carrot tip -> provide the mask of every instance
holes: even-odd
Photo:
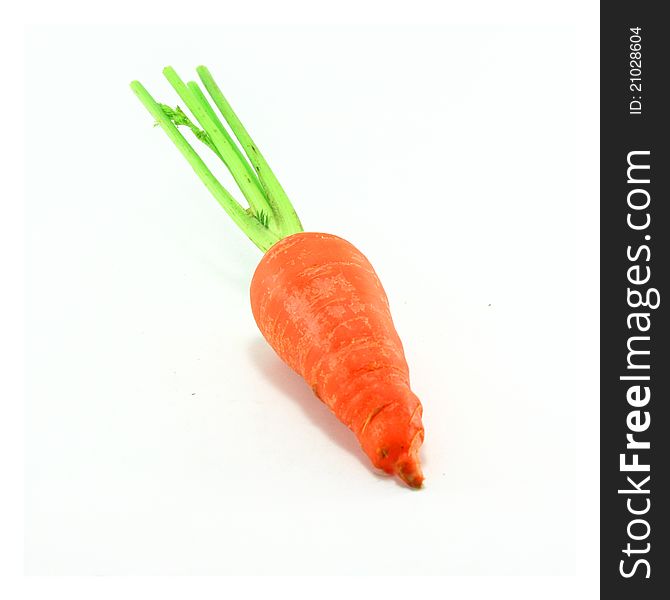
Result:
[[[404,481],[410,487],[418,489],[423,486],[424,477],[418,460],[409,459],[398,466],[397,473],[398,477]]]
[[[423,440],[423,430],[421,429],[415,435],[410,446],[409,450],[406,455],[396,462],[395,469],[396,473],[408,486],[418,489],[422,487],[424,479],[419,458],[419,453]]]

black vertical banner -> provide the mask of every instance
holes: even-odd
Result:
[[[670,598],[670,535],[668,531],[670,459],[670,424],[668,417],[670,402],[670,334],[668,324],[670,265],[670,142],[668,81],[670,77],[670,35],[663,2],[642,1],[625,2],[601,2],[601,459],[601,590],[603,598],[630,598],[636,600]]]

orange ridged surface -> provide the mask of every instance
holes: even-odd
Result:
[[[286,237],[270,248],[257,267],[251,283],[251,307],[257,324],[264,337],[281,358],[307,381],[317,395],[356,435],[363,449],[376,467],[398,476],[412,487],[421,487],[423,479],[418,453],[424,438],[421,403],[409,387],[409,372],[401,343],[393,324],[386,294],[372,266],[362,253],[347,241],[330,234],[303,232]]]

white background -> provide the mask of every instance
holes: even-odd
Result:
[[[418,47],[381,51],[382,58],[422,59],[411,68],[409,90],[389,83],[399,70],[375,60],[371,74],[350,41],[351,57],[329,55],[326,37],[310,41],[309,53],[299,53],[295,34],[272,49],[272,57],[285,71],[264,70],[263,81],[282,82],[269,104],[243,71],[259,65],[256,46],[245,48],[244,63],[207,60],[269,158],[307,223],[346,235],[366,251],[384,279],[413,370],[414,386],[426,404],[426,489],[416,495],[372,475],[355,455],[355,444],[309,401],[296,378],[278,368],[270,351],[254,363],[262,349],[246,306],[245,265],[254,268],[254,251],[231,226],[160,131],[146,131],[147,117],[115,87],[138,75],[154,92],[169,89],[159,78],[161,43],[152,44],[143,57],[130,35],[117,36],[114,49],[101,50],[106,38],[97,32],[75,53],[76,35],[59,36],[65,56],[52,44],[40,53],[40,74],[29,71],[28,110],[44,105],[44,89],[63,89],[49,104],[62,121],[60,130],[28,127],[28,314],[41,329],[28,325],[29,382],[51,377],[44,395],[30,382],[27,417],[27,569],[34,572],[214,572],[225,555],[232,570],[249,560],[247,541],[231,549],[224,534],[241,529],[272,546],[256,549],[252,567],[274,566],[281,572],[348,572],[344,563],[364,560],[363,572],[384,572],[385,560],[369,553],[392,544],[401,548],[402,564],[385,572],[571,573],[575,549],[574,528],[575,401],[587,401],[585,367],[572,361],[588,353],[575,337],[595,317],[573,312],[577,301],[592,307],[593,272],[573,262],[576,252],[596,248],[585,235],[594,215],[593,183],[579,161],[594,133],[564,87],[584,80],[574,73],[574,38],[563,29],[515,31],[511,37],[460,29],[434,44],[421,32]],[[179,45],[176,67],[185,75],[210,47],[233,42],[201,35],[196,43]],[[373,507],[375,519],[409,517],[415,535],[359,516],[367,535],[342,518]],[[346,545],[347,560],[325,547],[327,534]],[[238,468],[224,456],[233,439],[241,443]],[[428,56],[435,45],[458,53],[444,62]],[[516,61],[523,76],[510,84],[505,58]],[[239,487],[223,476],[225,467],[247,477]],[[404,249],[397,244],[399,230],[418,232]],[[596,415],[593,399],[579,408],[583,421]],[[279,523],[289,513],[315,531]],[[311,540],[314,546],[296,560],[294,544]],[[81,103],[64,97],[66,83],[75,85]],[[595,448],[578,421],[581,449]],[[163,371],[175,361],[180,363],[172,383]],[[436,284],[432,265],[449,261]],[[510,100],[510,92],[531,97],[524,106]],[[581,456],[579,483],[590,481]],[[454,85],[439,78],[438,69],[456,77]],[[162,339],[158,347],[144,340],[148,333]],[[101,104],[94,108],[84,106],[93,93]],[[544,59],[554,73],[532,67]],[[47,407],[46,395],[59,399],[59,407]],[[440,109],[445,99],[453,104],[453,114]],[[578,551],[581,577],[589,569]],[[39,166],[40,179],[30,178],[32,165]],[[300,152],[300,173],[290,163]],[[307,72],[316,85],[300,84]],[[69,118],[78,122],[76,143]],[[46,318],[56,312],[67,325]],[[221,272],[212,277],[210,257]],[[219,428],[230,417],[237,426]],[[235,406],[221,406],[232,395]],[[581,512],[580,524],[592,526]]]
[[[314,28],[308,29],[37,29],[28,34],[27,77],[27,347],[26,563],[29,574],[284,574],[571,574],[575,567],[575,278],[575,164],[574,37],[568,28]],[[160,75],[162,65],[172,62],[186,78],[202,60],[210,66],[293,199],[307,229],[334,232],[354,242],[370,257],[385,285],[412,370],[414,388],[424,403],[426,489],[417,493],[372,472],[355,439],[266,346],[254,324],[248,302],[249,280],[261,255],[231,223],[127,87],[138,76],[160,101],[175,104],[175,95]]]

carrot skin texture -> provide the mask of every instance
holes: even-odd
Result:
[[[422,405],[410,388],[408,368],[401,343],[393,323],[386,294],[373,268],[365,256],[346,240],[329,234],[302,231],[282,239],[268,250],[255,271],[250,288],[252,312],[262,334],[281,359],[306,380],[315,393],[356,436],[374,466],[399,477],[411,487],[421,487],[423,479],[418,452],[423,442]]]

